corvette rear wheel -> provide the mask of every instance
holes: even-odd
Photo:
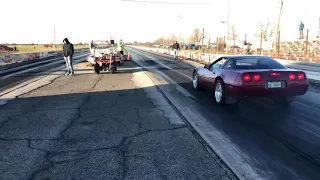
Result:
[[[214,94],[215,100],[217,104],[221,105],[225,103],[224,98],[225,100],[224,89],[224,84],[221,80],[217,80],[215,84],[215,90]]]
[[[275,99],[275,102],[280,105],[284,106],[288,106],[293,102],[295,98],[293,97],[283,97]]]

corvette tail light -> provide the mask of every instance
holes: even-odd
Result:
[[[254,75],[253,78],[254,81],[260,81],[261,80],[261,76],[259,75]]]
[[[303,73],[299,73],[301,74],[298,74],[298,80],[305,80],[305,75]]]
[[[292,81],[296,80],[296,75],[294,74],[290,74],[289,77],[290,80]]]
[[[251,76],[249,75],[244,75],[243,78],[243,80],[247,82],[251,81]]]
[[[274,72],[269,75],[273,76],[280,76],[280,73]]]

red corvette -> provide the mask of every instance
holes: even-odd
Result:
[[[272,58],[264,56],[239,55],[237,56],[223,56],[216,60],[211,65],[200,66],[194,69],[193,76],[193,88],[198,89],[204,87],[212,89],[214,92],[214,98],[217,104],[231,104],[236,103],[238,98],[255,97],[269,97],[282,104],[290,104],[293,100],[295,96],[303,95],[307,92],[309,84],[306,75],[303,71],[291,70]]]

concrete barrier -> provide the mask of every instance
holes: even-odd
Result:
[[[50,57],[55,57],[62,56],[62,51],[52,51],[48,52],[32,53],[18,54],[0,55],[0,64],[8,64],[20,62],[28,61]],[[84,53],[88,52],[88,49],[84,48],[86,49],[77,49],[76,48],[75,53]]]

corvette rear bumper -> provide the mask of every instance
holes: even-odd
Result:
[[[225,88],[226,92],[228,96],[237,97],[270,97],[289,96],[297,96],[304,95],[308,90],[308,85],[303,84],[298,84],[296,85],[290,85],[289,87],[283,88],[273,88],[271,89],[264,86],[253,86],[245,87],[226,85]]]

